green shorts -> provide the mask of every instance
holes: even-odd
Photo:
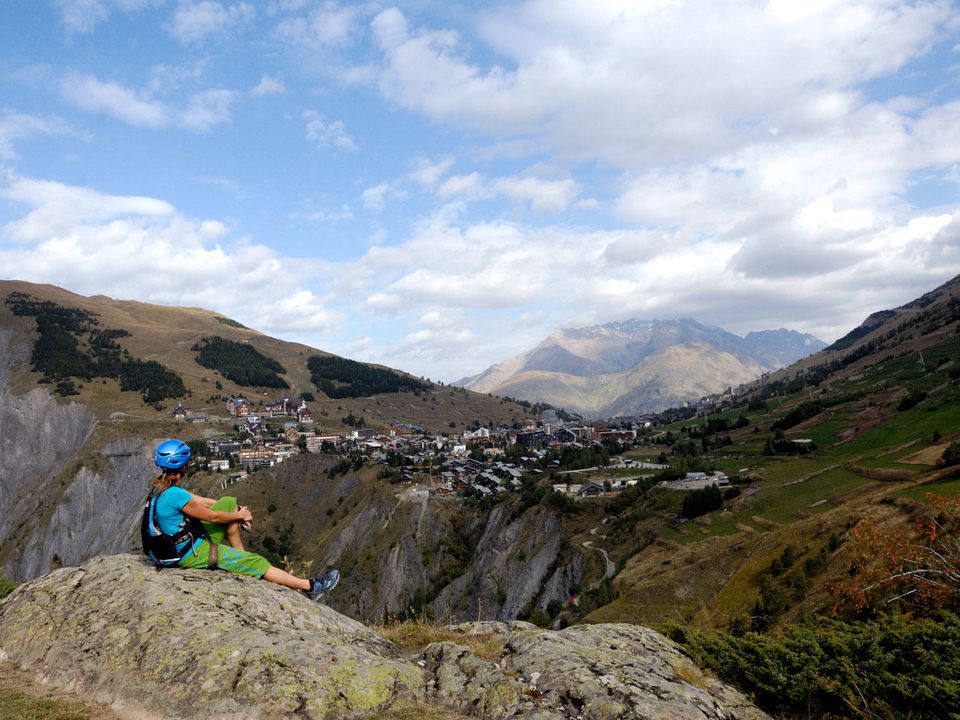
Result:
[[[178,563],[181,568],[207,568],[211,543],[216,543],[219,553],[217,567],[229,572],[261,578],[270,567],[269,561],[257,554],[233,548],[223,543],[226,536],[226,526],[207,522],[202,522],[209,537],[195,544],[193,549]],[[219,499],[209,509],[216,511],[235,512],[237,508],[237,498],[227,496]]]

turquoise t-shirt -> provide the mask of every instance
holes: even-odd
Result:
[[[155,516],[157,524],[163,533],[174,536],[181,528],[186,519],[182,509],[189,501],[192,496],[189,492],[178,486],[171,486],[158,497],[155,508]],[[178,550],[182,550],[187,542],[178,545]]]

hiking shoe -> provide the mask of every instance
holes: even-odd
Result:
[[[340,575],[337,569],[333,569],[324,575],[314,578],[310,578],[310,588],[306,593],[312,600],[318,600],[328,593],[337,585]]]

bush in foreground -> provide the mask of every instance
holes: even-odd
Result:
[[[920,620],[907,615],[890,615],[874,621],[850,623],[822,618],[817,624],[788,627],[776,634],[747,633],[740,637],[717,631],[700,631],[684,625],[669,625],[665,632],[686,649],[700,666],[712,669],[719,677],[753,695],[757,703],[767,711],[794,717],[923,718],[948,718],[960,707],[960,617],[946,611]]]

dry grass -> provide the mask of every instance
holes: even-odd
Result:
[[[949,447],[950,443],[943,443],[928,447],[912,454],[899,459],[898,462],[908,464],[913,464],[929,466],[935,466],[945,450]]]
[[[418,703],[397,703],[388,709],[382,711],[375,716],[367,716],[377,718],[381,720],[468,720],[469,716],[460,714],[446,708]]]
[[[706,677],[701,669],[689,660],[681,659],[672,668],[677,678],[695,687],[704,688],[708,685]]]
[[[408,653],[418,653],[432,643],[439,642],[451,642],[467,647],[478,657],[496,663],[500,658],[504,647],[503,636],[493,633],[485,633],[474,635],[469,635],[425,618],[385,624],[378,627],[379,633],[387,639]]]
[[[118,716],[107,706],[96,703],[86,702],[74,693],[57,689],[51,686],[38,684],[29,674],[9,662],[1,662],[0,667],[0,720],[117,720]]]
[[[850,471],[862,477],[869,479],[887,482],[899,482],[911,480],[916,474],[910,471],[888,468],[869,468],[860,466],[849,462],[845,467]]]

